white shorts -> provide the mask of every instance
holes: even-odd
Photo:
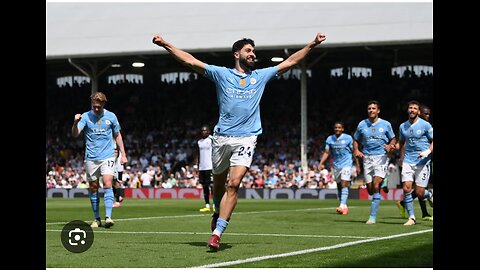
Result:
[[[403,163],[402,166],[402,173],[401,171],[402,178],[402,182],[413,181],[415,181],[416,185],[422,187],[427,187],[429,181],[430,173],[430,164],[426,165],[416,165]]]
[[[387,173],[388,163],[388,157],[389,156],[381,154],[383,155],[364,155],[363,159],[364,171],[365,182],[367,183],[371,183],[372,182],[374,177],[377,176],[382,178],[386,178],[385,177]]]
[[[114,175],[115,158],[113,157],[108,159],[102,160],[86,160],[85,163],[86,177],[88,181],[95,181],[101,179],[102,174],[103,175]]]
[[[247,136],[249,137],[241,136],[225,136],[213,135],[212,154],[212,166],[213,164],[212,173],[215,174],[219,174],[223,172],[231,166],[240,165],[250,168],[253,158],[254,150],[256,146],[257,136]]]
[[[351,181],[352,173],[352,167],[343,167],[345,168],[334,169],[333,171],[334,175],[333,175],[336,182],[340,182],[341,180],[346,181]]]

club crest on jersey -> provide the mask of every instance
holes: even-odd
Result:
[[[417,130],[416,132],[418,136],[419,135],[421,134],[421,130]]]
[[[105,122],[108,126],[109,125],[111,124],[110,120],[107,119]]]
[[[250,78],[250,84],[255,84],[256,83],[256,79],[254,78]]]
[[[385,130],[383,128],[379,128],[379,132],[383,132]]]
[[[98,125],[101,125],[102,124],[102,120],[100,118],[97,122]]]
[[[245,78],[241,78],[239,83],[241,87],[242,86],[245,86],[246,84],[246,79]]]

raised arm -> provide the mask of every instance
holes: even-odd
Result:
[[[77,114],[74,116],[74,120],[71,131],[73,138],[79,137],[78,136],[81,132],[77,125],[80,120],[82,115],[81,114]]]
[[[289,70],[303,60],[315,46],[326,40],[326,35],[321,33],[318,33],[313,41],[309,43],[303,48],[291,55],[284,61],[282,62],[277,66],[279,71],[277,75],[280,75]]]
[[[165,49],[178,61],[184,65],[201,74],[202,76],[205,72],[205,63],[202,62],[194,57],[189,53],[177,48],[168,42],[163,39],[160,35],[154,35],[152,42],[157,45]]]

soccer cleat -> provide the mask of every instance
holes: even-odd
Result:
[[[367,224],[371,225],[369,224],[375,224],[376,222],[376,218],[374,218],[370,217],[366,223]]]
[[[209,208],[205,208],[207,207],[199,209],[200,212],[211,212],[211,209]]]
[[[422,220],[429,221],[433,221],[433,216],[429,215],[425,215],[427,216],[423,216],[422,219]]]
[[[407,222],[402,225],[409,226],[414,225],[416,224],[416,220],[413,218],[409,218]]]
[[[118,202],[121,203],[122,202],[124,198],[121,196],[118,197]]]
[[[215,213],[212,215],[211,226],[211,231],[213,232],[215,230],[217,221],[219,217],[219,213]]]
[[[114,221],[109,217],[106,217],[105,222],[105,228],[109,228],[113,226],[114,225]]]
[[[208,242],[207,246],[210,248],[210,251],[217,252],[220,246],[220,237],[217,235],[213,234]]]
[[[113,205],[113,207],[120,207],[121,205],[121,203],[119,202],[114,202]]]
[[[90,226],[91,228],[95,228],[102,227],[101,221],[96,219],[96,220],[93,221]]]
[[[406,211],[405,207],[401,204],[401,201],[397,201],[396,204],[399,210],[400,214],[400,215],[402,218],[406,218]]]
[[[337,209],[336,207],[336,212],[341,215],[347,215],[348,213],[348,208],[346,207],[343,208],[339,207]]]

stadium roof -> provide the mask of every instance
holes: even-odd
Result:
[[[120,2],[116,3],[71,3],[49,2],[47,6],[47,41],[46,59],[55,59],[157,54],[166,54],[166,50],[161,50],[150,42],[153,36],[158,33],[178,47],[191,52],[228,52],[233,42],[246,36],[255,40],[257,50],[267,50],[287,48],[300,48],[315,37],[317,32],[327,33],[327,41],[321,46],[330,47],[428,43],[433,43],[433,2],[397,2],[335,3],[323,2],[291,3],[287,2],[273,3],[269,2],[259,3],[246,2],[242,3],[208,2],[179,3],[161,2],[137,3]]]

